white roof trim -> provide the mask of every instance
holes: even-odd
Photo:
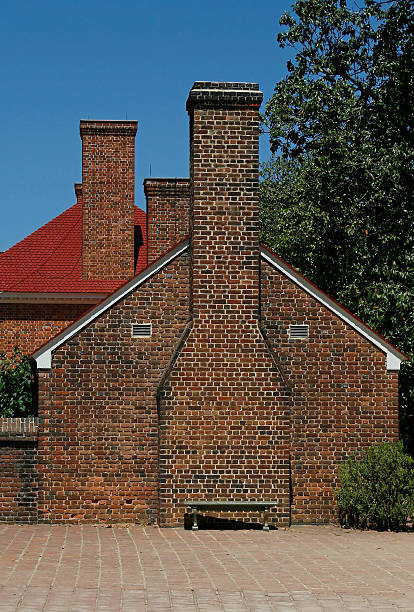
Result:
[[[35,360],[39,369],[50,369],[51,365],[52,351],[56,350],[59,346],[66,342],[116,303],[159,271],[173,260],[184,252],[188,247],[190,240],[186,239],[147,268],[141,273],[112,294],[105,300],[92,309],[68,327],[33,354]]]
[[[184,252],[188,247],[190,240],[186,239],[146,269],[68,327],[33,354],[33,356],[39,369],[50,369],[52,352],[72,337],[124,297]],[[262,258],[281,272],[364,337],[386,354],[386,364],[388,370],[399,370],[401,362],[407,358],[400,352],[331,298],[292,268],[265,248],[259,247]],[[99,298],[99,294],[93,294],[94,298]]]
[[[386,366],[388,370],[399,370],[401,361],[405,361],[406,357],[399,351],[358,319],[303,276],[280,259],[263,247],[260,248],[262,258],[276,268],[296,284],[304,290],[359,333],[367,339],[379,349],[386,354]]]
[[[86,293],[72,292],[58,292],[54,293],[50,292],[4,292],[0,292],[0,303],[86,303],[96,303],[108,296],[108,292],[102,292],[96,293],[90,292]]]

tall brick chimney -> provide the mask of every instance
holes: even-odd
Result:
[[[256,84],[239,83],[196,82],[191,89],[186,106],[190,116],[190,172],[192,183],[192,213],[193,299],[193,319],[222,320],[223,305],[237,305],[238,316],[250,324],[257,320],[258,314],[259,286],[258,267],[259,261],[258,192],[259,149],[259,108],[263,97]]]
[[[148,265],[158,258],[189,234],[189,217],[190,201],[189,178],[145,178],[144,183],[144,191],[146,196],[147,210],[147,257]]]
[[[181,522],[185,497],[211,500],[278,500],[279,519],[287,522],[289,509],[289,410],[286,387],[260,326],[260,267],[258,221],[259,109],[262,97],[257,84],[244,83],[196,82],[191,89],[187,103],[190,120],[191,147],[190,174],[191,179],[190,237],[192,301],[191,323],[177,349],[177,357],[159,391],[160,439],[160,519],[162,524],[175,525]]]
[[[115,279],[126,280],[134,276],[134,169],[135,137],[137,130],[137,121],[120,121],[80,120],[80,133],[82,140],[82,206],[83,222],[82,245],[82,273],[84,279]]]

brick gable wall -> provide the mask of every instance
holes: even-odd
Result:
[[[327,522],[335,518],[337,510],[332,489],[337,485],[337,467],[353,452],[384,440],[398,441],[398,372],[385,370],[385,354],[267,263],[263,263],[262,276],[262,319],[269,339],[278,356],[286,380],[292,391],[291,445],[292,449],[292,522]],[[309,339],[289,339],[289,326],[309,324]]]
[[[35,442],[3,441],[0,453],[4,463],[2,486],[0,493],[0,520],[34,521],[37,515],[37,468],[40,474],[38,519],[56,522],[142,522],[160,519],[163,525],[183,525],[185,497],[247,497],[274,496],[282,503],[271,519],[278,524],[327,522],[337,517],[333,493],[338,465],[353,451],[385,439],[398,440],[398,374],[385,369],[385,355],[269,264],[262,261],[261,280],[261,302],[262,322],[282,375],[292,392],[287,396],[280,377],[269,365],[264,348],[235,345],[234,352],[224,345],[232,343],[222,329],[207,327],[202,346],[194,343],[187,323],[189,308],[188,256],[182,256],[57,351],[51,372],[39,371],[40,419],[37,454]],[[130,323],[139,320],[153,323],[152,339],[131,340]],[[309,324],[309,339],[289,340],[290,324]],[[254,381],[243,386],[244,378],[253,376],[249,365],[258,359]],[[291,486],[291,509],[286,493]]]
[[[140,522],[145,524],[158,519],[158,423],[156,393],[159,381],[188,318],[188,256],[182,255],[132,294],[125,298],[56,351],[53,362],[50,390],[45,374],[41,382],[43,398],[53,405],[39,410],[39,416],[46,421],[39,447],[42,477],[40,491],[39,515],[41,520],[66,521]],[[152,336],[148,338],[131,338],[131,323],[152,322]]]

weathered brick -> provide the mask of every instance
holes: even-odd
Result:
[[[190,187],[189,179],[177,178],[148,178],[143,181],[147,207],[147,260],[149,265],[174,246],[189,234]]]
[[[0,304],[0,325],[1,351],[10,352],[17,344],[23,353],[30,354],[47,341],[65,328],[90,308],[90,304],[45,304],[15,303],[13,304]]]
[[[37,454],[37,418],[0,418],[0,522],[10,522],[29,523],[37,521],[38,485]]]
[[[398,441],[398,372],[386,370],[384,353],[270,265],[264,262],[262,277],[262,315],[268,338],[278,354],[285,378],[291,390],[292,413],[290,422],[292,457],[292,522],[327,522],[335,518],[337,510],[332,489],[338,484],[338,465],[353,452],[383,440]],[[309,338],[289,340],[288,329],[292,325],[309,325]]]
[[[44,403],[38,414],[46,419],[39,443],[42,478],[40,488],[39,519],[57,522],[135,522],[148,523],[158,519],[158,425],[156,392],[158,383],[188,318],[188,257],[184,255],[169,265],[159,274],[104,314],[58,350],[54,356],[49,391],[45,372],[44,387],[45,399],[53,403],[52,408]],[[152,322],[152,336],[148,338],[131,338],[131,324],[141,322]]]
[[[83,120],[79,124],[82,141],[82,201],[83,223],[82,254],[82,271],[84,279],[117,279],[126,280],[134,276],[134,173],[136,121],[113,121]]]
[[[258,170],[259,107],[262,95],[253,84],[240,95],[230,83],[227,88],[195,83],[188,100],[191,130],[191,156],[190,173],[192,185],[191,220],[192,295],[191,306],[192,329],[164,385],[160,405],[160,522],[166,526],[182,523],[184,511],[183,502],[187,497],[206,499],[278,499],[277,517],[287,523],[289,515],[289,403],[284,383],[274,365],[272,356],[260,332],[259,309]],[[269,426],[269,436],[264,440],[258,426]]]

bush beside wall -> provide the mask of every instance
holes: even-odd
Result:
[[[34,367],[31,358],[23,354],[16,345],[9,356],[4,352],[0,353],[0,417],[20,417],[33,416],[35,411],[34,390]]]
[[[382,442],[365,450],[359,457],[352,456],[339,468],[340,486],[337,490],[336,494],[342,522],[356,527],[394,530],[405,529],[409,520],[414,520],[414,460],[408,454],[404,453],[402,443],[395,444],[387,442]]]

